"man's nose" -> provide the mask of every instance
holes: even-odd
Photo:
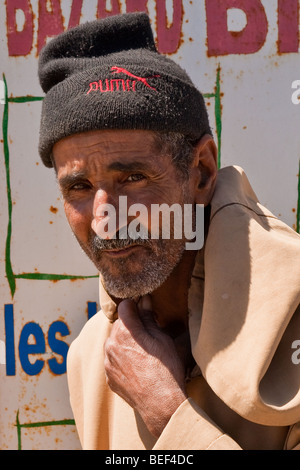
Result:
[[[120,202],[120,197],[109,192],[101,188],[95,195],[93,207],[93,218],[91,226],[98,236],[105,239],[117,238],[117,234],[122,226],[126,226],[127,224],[125,218],[123,222],[124,217],[120,217],[120,213],[124,213],[124,202],[123,200],[125,196],[121,196],[121,205]]]
[[[101,217],[101,212],[103,207],[107,205],[111,205],[111,206],[115,207],[115,199],[111,193],[111,192],[105,189],[98,189],[96,193],[94,198],[93,207],[93,217],[96,218]]]

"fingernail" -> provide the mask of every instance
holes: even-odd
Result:
[[[152,311],[152,303],[151,296],[147,294],[148,295],[143,296],[140,301],[141,303],[141,308],[144,310]]]

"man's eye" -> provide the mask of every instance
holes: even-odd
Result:
[[[69,190],[74,191],[81,191],[90,189],[90,186],[86,183],[75,183],[77,184],[73,184],[69,189]]]
[[[126,181],[132,182],[136,182],[141,180],[145,178],[145,176],[141,174],[137,173],[138,174],[133,174],[128,177]]]

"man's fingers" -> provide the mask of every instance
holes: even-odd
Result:
[[[154,316],[152,310],[152,303],[150,295],[146,295],[141,298],[137,305],[133,300],[127,299],[121,302],[118,307],[118,311],[119,319],[130,332],[134,336],[139,333],[143,334],[147,333],[153,336],[154,333],[160,331],[160,329],[155,321]]]
[[[145,352],[152,348],[154,335],[149,322],[150,322],[150,318],[147,324],[144,320],[144,315],[141,315],[137,305],[134,301],[127,299],[119,303],[118,310],[118,315],[119,317],[114,326],[110,337],[113,341],[113,350],[116,351],[120,350],[120,345],[127,345],[129,351],[129,346],[134,349],[138,350],[138,347],[142,347]],[[152,312],[142,311],[146,315],[152,315]]]
[[[149,295],[142,296],[139,301],[138,303],[138,307],[140,310],[151,311],[152,311],[152,300],[150,295],[148,294]]]
[[[120,303],[118,307],[118,316],[121,321],[126,327],[130,332],[134,329],[143,327],[142,326],[142,324],[138,314],[137,304],[132,300],[128,299],[126,299],[121,302]]]
[[[155,333],[160,332],[161,332],[161,330],[155,319],[155,317],[154,313],[152,309],[152,303],[151,296],[149,295],[145,295],[139,300],[138,305],[137,303],[140,318],[143,324],[146,329],[151,335],[155,335]]]

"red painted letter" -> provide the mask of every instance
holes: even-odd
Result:
[[[33,38],[33,15],[31,5],[29,0],[7,0],[6,4],[7,16],[7,26],[8,48],[9,56],[17,56],[21,55],[25,56],[31,51]],[[22,10],[24,17],[24,26],[22,31],[17,31],[16,16],[16,10]]]
[[[139,11],[144,12],[148,12],[147,5],[148,0],[126,0],[126,12],[134,12]]]
[[[298,0],[278,0],[278,52],[281,53],[294,52],[298,52],[299,42],[299,31],[298,27],[299,21],[299,9]]]
[[[260,0],[206,0],[208,52],[208,56],[214,56],[230,54],[247,54],[257,52],[263,45],[265,41],[268,29],[268,24],[264,8]],[[239,32],[230,32],[227,28],[227,11],[231,8],[236,8],[241,10],[246,14],[247,20],[247,24],[243,30]]]
[[[69,29],[75,26],[79,25],[80,21],[81,12],[82,10],[83,0],[73,0],[71,9],[69,21],[68,25],[68,29]]]
[[[183,15],[182,0],[173,0],[173,18],[172,25],[168,26],[167,14],[166,7],[166,0],[162,0],[156,4],[157,14],[157,32],[158,48],[161,53],[174,53],[178,49],[180,41],[181,36],[182,16]]]
[[[64,31],[63,19],[59,0],[51,0],[51,11],[47,11],[47,0],[39,0],[39,19],[38,42],[38,53],[41,49],[46,43],[46,38],[49,37],[58,35]]]
[[[113,0],[111,1],[111,5],[112,9],[111,10],[107,10],[106,7],[106,0],[98,0],[97,14],[97,18],[104,18],[108,16],[119,14],[121,12],[120,7],[120,5],[118,0]]]

